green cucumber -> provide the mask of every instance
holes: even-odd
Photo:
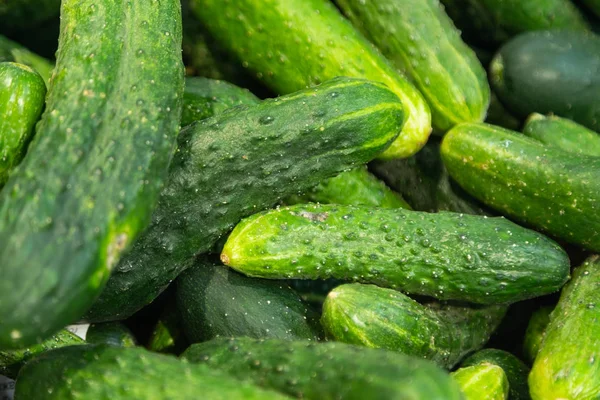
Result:
[[[531,364],[533,364],[541,346],[545,333],[546,328],[550,320],[550,314],[554,308],[550,306],[546,306],[537,310],[531,315],[525,334],[523,342],[523,354],[526,360]]]
[[[245,383],[201,365],[191,365],[171,356],[152,353],[141,348],[126,348],[107,345],[86,345],[66,347],[48,352],[29,362],[20,372],[15,389],[15,400],[53,400],[76,399],[113,400],[161,400],[170,399],[195,400],[200,397],[213,400],[272,399],[282,399],[287,398],[274,391],[265,390],[249,383]]]
[[[239,379],[250,380],[263,387],[280,391],[290,396],[311,400],[343,399],[348,400],[368,399],[443,400],[463,399],[457,384],[451,379],[447,373],[428,361],[378,349],[370,349],[335,342],[321,343],[302,341],[286,341],[277,339],[261,340],[246,338],[228,339],[222,338],[190,346],[182,356],[186,361],[207,364],[211,369],[226,372]]]
[[[542,143],[518,133],[485,124],[461,124],[454,128],[445,136],[441,149],[442,158],[450,174],[466,191],[486,204],[516,219],[566,241],[591,250],[600,250],[600,214],[596,212],[600,204],[600,186],[597,179],[600,174],[600,158],[568,153]]]
[[[17,166],[25,155],[27,147],[34,134],[35,128],[43,109],[45,102],[46,88],[43,80],[40,75],[28,66],[9,62],[0,62],[0,189],[5,184],[12,169]]]
[[[458,383],[467,400],[507,400],[509,392],[509,384],[505,373],[501,367],[491,364],[483,364],[469,367],[461,368],[451,373],[452,378]]]
[[[249,276],[273,279],[313,279],[334,278],[369,283],[444,300],[458,300],[484,304],[509,303],[557,291],[568,279],[569,261],[565,252],[556,244],[539,233],[525,229],[503,218],[490,218],[452,213],[431,214],[406,210],[334,205],[298,205],[255,214],[239,223],[228,238],[220,258],[227,265]]]
[[[485,71],[474,52],[462,40],[459,33],[440,5],[439,0],[380,0],[376,1],[352,0],[335,0],[344,13],[363,34],[380,49],[383,54],[412,81],[423,95],[431,108],[433,128],[442,133],[460,122],[481,122],[485,117],[490,99],[490,89]]]
[[[0,349],[24,347],[43,340],[81,316],[99,294],[121,254],[146,226],[156,202],[173,149],[180,121],[183,90],[183,68],[181,58],[180,1],[174,0],[128,2],[124,0],[63,0],[61,14],[62,27],[55,74],[50,85],[46,110],[37,126],[37,134],[29,147],[27,156],[0,193],[0,264],[3,270],[0,285]]]
[[[599,314],[600,256],[593,255],[574,271],[572,280],[564,287],[557,305],[552,313],[539,351],[535,359],[529,380],[532,399],[600,399],[600,318]]]
[[[303,191],[340,172],[364,163],[376,156],[395,138],[403,123],[403,111],[396,95],[381,84],[351,78],[338,78],[313,88],[276,99],[264,101],[254,107],[238,107],[189,126],[178,136],[179,147],[171,166],[169,176],[151,225],[115,269],[104,292],[86,318],[91,321],[113,320],[128,316],[150,302],[184,270],[193,264],[192,256],[206,252],[242,218],[274,205],[284,197]]]
[[[0,35],[0,62],[13,62],[26,65],[32,68],[41,75],[47,85],[51,76],[54,66],[50,61],[30,51],[21,45],[4,37],[5,36]]]
[[[220,45],[238,58],[242,64],[257,75],[262,82],[279,94],[294,92],[338,76],[347,76],[367,79],[384,83],[401,99],[408,118],[401,134],[382,156],[386,158],[398,158],[407,157],[417,152],[426,142],[431,130],[431,115],[427,104],[418,90],[396,71],[394,67],[326,0],[238,0],[234,2],[218,0],[191,0],[191,6],[197,18]]]
[[[319,333],[315,326],[318,322],[310,308],[302,302],[299,296],[284,283],[251,278],[246,277],[228,268],[216,264],[205,258],[201,258],[194,267],[187,270],[178,277],[176,294],[178,308],[184,332],[187,338],[193,343],[209,340],[220,336],[227,337],[277,338],[291,340],[319,340]]]
[[[514,355],[505,351],[496,349],[484,349],[472,355],[462,362],[461,367],[468,367],[478,365],[496,365],[502,368],[508,378],[509,386],[509,399],[512,400],[530,399],[529,390],[527,379],[530,371],[529,367]]]
[[[523,129],[523,133],[528,136],[538,140],[545,144],[555,146],[565,151],[586,155],[600,157],[600,135],[594,131],[590,130],[579,124],[567,119],[551,115],[546,116],[536,113],[532,113],[528,118]]]
[[[323,307],[322,323],[328,337],[336,341],[376,348],[383,348],[430,360],[443,367],[450,369],[466,355],[483,347],[500,322],[506,311],[507,306],[491,306],[479,308],[469,307],[448,306],[442,311],[421,304],[400,292],[371,285],[355,284],[346,284],[337,287],[329,293]]]
[[[284,200],[285,204],[289,205],[313,202],[328,204],[363,205],[368,205],[376,207],[391,208],[403,208],[410,209],[410,207],[402,197],[397,193],[388,188],[384,183],[368,172],[367,167],[360,167],[347,172],[344,172],[337,176],[324,181],[304,194],[300,195],[292,196]]]
[[[41,22],[58,16],[60,10],[61,0],[9,0],[0,2],[0,21],[2,21],[2,29],[10,29],[31,27]]]
[[[121,322],[105,322],[107,323],[90,324],[86,336],[86,340],[88,343],[101,344],[107,344],[125,347],[134,347],[137,343],[136,339],[131,331]]]
[[[497,95],[510,111],[523,118],[534,112],[546,114],[552,113],[572,120],[596,131],[600,131],[600,79],[597,72],[600,67],[600,37],[591,33],[566,30],[533,32],[520,35],[503,46],[496,55],[490,66],[490,81]]]

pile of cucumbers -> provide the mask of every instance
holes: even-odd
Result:
[[[596,0],[22,0],[0,4],[0,398],[23,400],[102,399],[424,399],[429,400],[600,399],[600,35],[600,3]]]

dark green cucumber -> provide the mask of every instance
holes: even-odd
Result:
[[[600,158],[569,153],[552,147],[518,133],[485,124],[461,124],[451,130],[444,139],[441,149],[442,158],[450,174],[466,191],[486,204],[505,214],[564,240],[592,250],[600,250],[600,192],[600,184],[597,178],[600,174]]]
[[[459,300],[485,304],[509,303],[557,291],[569,277],[569,261],[566,254],[557,244],[538,233],[521,227],[503,218],[490,218],[446,212],[431,214],[406,210],[334,205],[298,205],[256,214],[242,221],[230,235],[220,257],[224,263],[249,276],[273,279],[315,279],[334,278],[369,283],[444,300]]]
[[[509,386],[509,400],[513,400],[530,399],[529,391],[529,387],[527,382],[527,378],[530,371],[529,367],[514,355],[503,350],[491,349],[484,349],[474,354],[462,362],[461,367],[468,367],[478,365],[496,365],[502,368],[508,378]]]
[[[128,2],[124,0],[63,0],[61,14],[62,27],[55,74],[50,85],[46,108],[27,156],[0,193],[0,264],[3,270],[0,285],[0,349],[23,347],[41,341],[81,316],[99,294],[121,254],[146,226],[156,202],[172,153],[180,121],[183,92],[183,68],[181,58],[180,1],[174,0]]]
[[[456,124],[462,122],[481,122],[485,117],[490,99],[490,89],[485,71],[474,52],[462,40],[459,33],[440,5],[439,0],[379,0],[375,1],[353,0],[334,0],[343,12],[364,35],[381,50],[386,57],[413,82],[426,99],[431,109],[434,129],[443,133]]]
[[[128,348],[106,345],[83,345],[66,347],[48,352],[29,362],[20,372],[15,389],[15,400],[54,400],[77,399],[112,400],[161,400],[170,399],[193,400],[200,398],[219,400],[266,399],[284,399],[285,397],[274,391],[265,390],[249,383],[242,382],[222,373],[210,369],[202,365],[192,365],[170,356],[152,353],[142,348]]]
[[[5,184],[12,169],[17,166],[25,155],[26,149],[34,134],[36,124],[42,112],[45,102],[46,88],[43,80],[40,75],[28,66],[9,62],[0,62],[0,188]]]
[[[43,342],[24,349],[4,351],[0,351],[0,374],[10,378],[15,379],[22,366],[30,359],[46,351],[56,348],[85,343],[84,340],[67,330],[63,329]]]
[[[193,343],[205,341],[218,337],[229,337],[276,338],[290,340],[318,340],[320,335],[317,329],[318,320],[314,313],[293,290],[283,283],[246,277],[228,268],[216,264],[205,258],[201,258],[194,267],[189,269],[178,277],[176,294],[178,307],[184,332],[187,338]]]
[[[4,37],[5,36],[0,35],[0,62],[13,62],[26,65],[32,68],[39,73],[47,84],[52,74],[54,66],[50,61],[30,51],[21,45]]]
[[[479,308],[469,307],[447,306],[442,312],[426,306],[395,290],[382,288],[372,285],[346,284],[337,287],[329,293],[323,307],[322,323],[328,337],[336,341],[376,348],[383,348],[430,360],[443,367],[450,369],[466,355],[483,347],[500,322],[506,311],[506,306],[491,306]]]
[[[237,57],[242,64],[257,75],[261,81],[279,94],[294,92],[338,76],[347,76],[367,79],[384,83],[401,99],[408,119],[401,134],[382,156],[389,158],[402,158],[416,153],[426,142],[431,130],[431,115],[428,106],[419,91],[396,71],[394,67],[326,0],[239,0],[235,1],[209,0],[191,0],[192,9],[198,19],[221,46]]]
[[[263,387],[276,390],[297,398],[321,400],[337,399],[352,400],[367,399],[442,400],[463,399],[458,386],[444,371],[428,361],[378,349],[370,349],[335,342],[321,343],[302,341],[286,341],[277,339],[261,340],[247,338],[229,339],[222,338],[207,342],[193,345],[181,356],[191,362],[203,363],[214,369],[226,372],[239,379],[250,380]]]
[[[501,367],[491,364],[483,364],[461,368],[451,373],[452,378],[458,383],[467,400],[507,400],[509,392],[509,383],[505,373]]]
[[[90,324],[86,336],[86,340],[88,343],[101,344],[108,344],[116,346],[129,347],[134,347],[137,343],[136,339],[131,331],[122,322],[105,322],[107,323]]]
[[[574,271],[572,280],[563,289],[558,304],[550,316],[550,321],[545,331],[545,335],[529,376],[529,382],[532,399],[577,399],[588,400],[600,398],[600,303],[599,289],[600,283],[600,256],[593,255]]]
[[[550,314],[554,307],[546,306],[537,310],[531,315],[524,338],[523,345],[523,354],[526,360],[532,365],[537,355],[543,340],[546,328],[550,320]]]
[[[185,269],[193,264],[191,257],[207,251],[242,218],[274,205],[284,197],[309,189],[323,180],[368,161],[381,152],[395,137],[403,124],[403,111],[396,95],[381,84],[349,78],[339,78],[309,89],[250,107],[238,107],[189,126],[178,136],[179,147],[171,166],[168,181],[153,217],[152,224],[115,269],[104,292],[86,318],[92,321],[112,320],[128,316],[150,302]]]
[[[24,28],[36,25],[38,23],[51,18],[58,17],[60,10],[61,0],[9,0],[0,2],[0,21],[2,21],[2,30],[7,29]]]
[[[600,37],[591,33],[566,30],[533,32],[520,35],[503,46],[496,55],[490,66],[490,77],[491,83],[500,100],[513,112],[518,116],[525,117],[534,112],[543,113],[552,113],[570,119],[596,131],[600,131],[600,79],[597,72],[600,68]]]
[[[570,120],[552,115],[546,116],[536,113],[528,117],[522,132],[528,136],[538,140],[545,144],[555,146],[565,151],[572,152],[578,154],[600,157],[600,134],[586,128],[585,127]]]
[[[393,191],[389,188],[384,183],[368,172],[367,167],[360,167],[324,181],[304,194],[300,195],[292,196],[284,200],[286,205],[301,204],[311,202],[330,204],[361,205],[367,205],[376,207],[391,208],[403,208],[410,209],[410,207],[399,194]]]

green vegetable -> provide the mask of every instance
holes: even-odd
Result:
[[[0,62],[0,188],[6,183],[12,169],[17,166],[25,155],[28,145],[34,134],[36,124],[43,110],[46,91],[44,82],[40,75],[28,66],[9,62]]]
[[[447,306],[442,311],[422,305],[400,292],[371,285],[353,284],[346,284],[337,287],[330,292],[323,306],[322,323],[328,337],[336,341],[376,348],[392,350],[430,360],[443,367],[450,369],[466,355],[483,347],[505,314],[507,306],[492,306],[479,308]]]
[[[192,9],[198,19],[220,45],[238,58],[242,64],[257,75],[262,82],[279,94],[294,92],[338,76],[347,76],[368,79],[386,84],[401,100],[406,112],[407,120],[402,132],[391,146],[382,156],[386,158],[402,158],[416,153],[426,142],[431,130],[431,117],[429,109],[421,94],[403,77],[395,69],[327,0],[238,0],[234,2],[218,0],[191,0]]]
[[[570,119],[596,131],[600,131],[600,81],[597,72],[600,67],[600,37],[590,33],[566,30],[554,31],[532,32],[518,36],[503,46],[496,55],[490,66],[490,77],[491,83],[500,100],[513,112],[518,116],[525,117],[534,112],[543,113],[552,113]]]
[[[402,125],[403,115],[401,104],[393,93],[381,84],[349,78],[339,78],[310,89],[276,99],[262,102],[258,106],[236,108],[189,126],[179,136],[179,147],[171,166],[169,178],[153,217],[153,222],[114,271],[105,290],[86,318],[92,321],[118,319],[128,316],[153,300],[168,284],[193,263],[193,256],[207,251],[242,218],[274,205],[284,197],[303,191],[342,171],[366,162],[381,152],[395,137]]]
[[[569,262],[567,256],[559,246],[539,233],[525,229],[503,218],[490,218],[452,213],[431,214],[406,210],[330,205],[298,205],[255,214],[238,224],[228,239],[220,258],[227,265],[249,276],[273,279],[314,279],[335,278],[374,284],[442,299],[460,300],[484,304],[509,303],[556,291],[568,280]]]
[[[3,270],[0,285],[0,349],[24,347],[43,340],[82,315],[102,290],[113,266],[147,224],[170,159],[180,120],[183,89],[183,71],[181,57],[180,1],[164,0],[158,3],[105,0],[63,0],[61,20],[62,27],[55,74],[49,89],[46,111],[37,127],[37,135],[29,147],[27,156],[0,193],[0,264]]]
[[[526,360],[531,364],[533,364],[541,346],[545,333],[546,328],[550,320],[550,314],[554,307],[546,306],[548,307],[543,307],[537,310],[531,315],[524,338],[523,347],[523,354]]]
[[[2,22],[2,29],[11,29],[29,27],[34,25],[40,22],[51,18],[58,17],[60,9],[61,0],[9,0],[0,2],[0,19]]]
[[[600,204],[600,187],[596,178],[600,175],[600,158],[567,153],[515,132],[484,124],[461,124],[450,131],[444,139],[441,149],[442,158],[450,174],[467,192],[506,215],[512,217],[567,241],[592,250],[600,250],[600,214],[596,212]]]
[[[551,398],[580,399],[584,400],[600,398],[600,362],[600,322],[599,311],[600,257],[595,255],[589,258],[579,267],[575,269],[572,280],[563,288],[558,304],[550,316],[550,321],[546,329],[544,338],[534,363],[529,380],[533,400]]]
[[[4,37],[5,36],[0,35],[0,62],[13,62],[26,65],[32,68],[39,73],[47,84],[52,74],[54,66],[50,61],[30,51],[21,45]]]
[[[310,400],[349,399],[368,399],[444,400],[463,399],[458,386],[444,371],[428,361],[378,349],[368,349],[336,342],[320,343],[301,341],[286,341],[277,339],[261,340],[246,338],[228,339],[223,338],[193,345],[181,356],[191,362],[203,363],[214,369],[226,372],[239,379],[249,380],[266,388],[277,390],[294,397]]]
[[[458,383],[462,391],[465,395],[466,400],[504,400],[508,399],[509,385],[506,375],[501,367],[491,364],[482,364],[469,367],[461,368],[456,371],[451,373],[452,378]]]
[[[107,323],[90,324],[86,336],[86,340],[88,343],[101,344],[107,344],[125,347],[132,347],[136,346],[136,340],[132,332],[121,322],[105,322]]]

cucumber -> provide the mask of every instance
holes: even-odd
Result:
[[[444,300],[459,300],[483,304],[510,303],[556,291],[568,280],[569,262],[567,256],[559,246],[539,233],[525,229],[503,218],[490,218],[452,213],[431,214],[406,210],[334,205],[298,205],[255,214],[239,223],[229,237],[221,255],[221,260],[227,265],[249,276],[273,279],[315,279],[334,278],[369,283]]]
[[[443,10],[438,0],[380,0],[376,1],[352,0],[336,0],[336,3],[357,28],[400,70],[409,78],[424,96],[431,109],[433,126],[435,130],[443,133],[459,122],[481,122],[485,117],[490,99],[490,89],[485,71],[474,52],[462,40],[452,21]]]
[[[187,270],[177,279],[176,297],[185,336],[193,343],[209,340],[220,336],[227,337],[277,338],[291,340],[318,340],[320,335],[317,329],[318,321],[312,310],[302,302],[299,296],[284,283],[250,278],[214,263],[206,258],[201,258],[194,267]]]
[[[86,345],[66,347],[48,352],[28,363],[20,372],[15,389],[15,400],[41,400],[86,399],[103,400],[159,400],[170,399],[197,400],[201,392],[202,398],[220,400],[255,399],[282,399],[287,398],[275,392],[262,389],[249,383],[245,383],[201,365],[191,365],[171,356],[152,353],[141,348],[126,348],[107,345]]]
[[[539,140],[545,144],[554,146],[568,152],[579,154],[600,157],[600,134],[588,129],[581,125],[567,119],[551,115],[546,116],[536,113],[532,113],[528,118],[523,129],[523,133],[529,137]]]
[[[463,399],[457,384],[451,379],[447,373],[428,361],[378,349],[368,349],[336,342],[320,343],[301,341],[286,341],[278,339],[261,340],[246,338],[229,339],[221,338],[208,342],[191,345],[181,357],[191,362],[207,364],[211,369],[223,371],[239,379],[252,381],[263,387],[280,391],[290,396],[309,400],[314,399],[322,400],[335,399],[373,399],[442,400]]]
[[[483,308],[447,306],[442,311],[422,305],[400,292],[371,285],[355,284],[346,284],[337,287],[329,293],[323,307],[322,323],[327,336],[332,340],[369,347],[392,350],[430,360],[443,367],[450,369],[466,355],[483,347],[500,322],[506,311],[506,306],[491,306]]]
[[[129,347],[134,347],[137,343],[136,339],[131,331],[122,322],[105,322],[107,323],[91,324],[90,325],[87,332],[86,339],[87,343],[102,344],[108,344],[116,346]]]
[[[43,110],[46,92],[46,88],[43,80],[39,74],[29,67],[24,65],[10,62],[1,62],[0,67],[0,189],[6,183],[12,169],[17,166],[25,155],[27,147],[34,134],[36,124]]]
[[[503,46],[496,55],[490,66],[490,78],[492,86],[500,99],[508,108],[518,116],[525,117],[534,112],[543,113],[552,113],[570,119],[596,131],[600,131],[600,81],[597,72],[600,67],[600,37],[590,33],[566,30],[533,32],[520,35]]]
[[[0,21],[2,21],[2,30],[8,29],[23,28],[33,26],[41,22],[58,16],[60,10],[61,0],[8,0],[0,3]]]
[[[179,147],[171,166],[169,178],[153,217],[152,224],[115,269],[102,295],[85,318],[91,321],[112,320],[127,317],[150,302],[184,270],[192,265],[192,257],[207,251],[242,218],[274,205],[283,198],[310,188],[327,178],[368,161],[377,155],[395,138],[403,123],[403,111],[397,96],[381,84],[349,78],[338,78],[313,88],[249,107],[239,107],[189,126],[178,136]]]
[[[444,139],[441,149],[442,158],[450,174],[466,191],[486,204],[509,216],[566,241],[591,250],[600,250],[600,215],[596,212],[600,204],[600,187],[596,178],[600,173],[600,158],[567,153],[515,132],[484,124],[461,124],[451,130]]]
[[[597,361],[600,356],[600,320],[598,308],[598,288],[600,281],[600,256],[593,255],[574,271],[572,280],[564,287],[557,305],[551,315],[541,346],[534,363],[529,379],[531,394],[533,399],[600,399],[600,365]]]
[[[367,79],[384,83],[401,99],[408,118],[401,134],[381,157],[387,158],[398,158],[407,157],[417,152],[426,142],[431,130],[431,114],[427,104],[418,90],[396,71],[394,67],[326,0],[238,0],[234,2],[225,2],[221,0],[191,0],[192,9],[198,19],[221,47],[227,50],[269,87],[280,95],[293,92],[338,76],[347,76]]]
[[[26,65],[32,68],[42,76],[42,77],[47,85],[51,76],[54,66],[50,61],[30,51],[21,45],[1,35],[0,36],[0,62],[13,62]]]
[[[484,349],[472,355],[462,362],[461,367],[468,367],[478,365],[496,365],[502,368],[508,378],[509,386],[509,399],[513,400],[530,399],[529,391],[529,387],[527,382],[527,378],[530,371],[529,367],[514,355],[505,351],[496,349]]]
[[[550,320],[550,314],[554,307],[546,306],[537,310],[531,315],[524,338],[523,345],[523,354],[526,360],[532,365],[537,355],[543,340],[546,328]]]
[[[148,222],[170,160],[180,121],[183,89],[183,71],[181,55],[180,1],[174,0],[128,2],[123,0],[63,0],[61,14],[62,25],[56,72],[49,89],[46,111],[37,127],[37,134],[28,149],[28,155],[0,193],[0,262],[3,278],[0,282],[0,349],[24,347],[43,340],[82,315],[102,290],[112,268]]]
[[[502,368],[496,365],[488,364],[483,364],[469,367],[461,368],[451,373],[452,378],[458,383],[467,400],[508,400],[509,386],[508,380]]]

